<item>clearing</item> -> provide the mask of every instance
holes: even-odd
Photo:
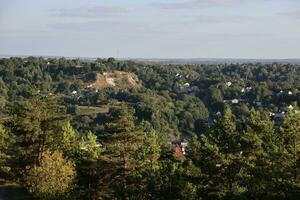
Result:
[[[106,72],[102,74],[97,74],[96,81],[93,83],[87,86],[87,88],[99,89],[106,88],[118,87],[123,88],[137,88],[141,86],[141,84],[137,76],[133,73],[118,71],[114,71],[116,72]]]

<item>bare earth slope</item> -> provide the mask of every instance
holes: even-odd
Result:
[[[96,81],[93,83],[87,86],[89,88],[98,89],[115,87],[124,88],[137,88],[141,86],[141,85],[137,76],[133,73],[118,71],[114,71],[116,72],[106,72],[102,74],[97,74]]]

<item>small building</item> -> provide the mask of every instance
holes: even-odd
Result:
[[[230,81],[225,84],[229,87],[232,85],[232,81],[231,83]]]
[[[172,147],[173,149],[174,147],[174,154],[176,158],[180,158],[184,157],[184,156],[186,153],[186,149],[188,146],[188,142],[184,139],[182,140],[169,142],[170,145],[171,143]]]
[[[271,112],[269,112],[269,116],[271,117],[275,116],[275,113]]]
[[[190,87],[190,84],[188,83],[184,83],[184,85],[182,86],[186,87]]]
[[[260,101],[253,101],[253,104],[259,107],[263,106],[262,105],[262,102]]]
[[[252,90],[252,87],[246,87],[246,91],[249,92]]]
[[[238,99],[235,99],[231,100],[231,103],[234,104],[238,104],[239,102],[239,100]]]
[[[72,90],[72,95],[77,95],[78,93],[75,89],[73,92]]]
[[[181,158],[184,156],[184,152],[183,154],[182,150],[178,144],[175,148],[175,157],[177,158]]]

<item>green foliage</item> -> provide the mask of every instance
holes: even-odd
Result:
[[[114,195],[121,196],[128,196],[127,189],[134,188],[135,183],[130,181],[133,175],[134,177],[135,171],[140,167],[138,158],[139,150],[143,143],[143,134],[142,130],[135,126],[133,112],[128,108],[123,106],[119,111],[120,113],[116,118],[106,125],[106,133],[103,137],[103,146],[105,150],[104,155],[105,161],[107,166],[104,173],[110,173],[109,182],[104,182],[105,186],[110,186],[119,190],[115,190]]]
[[[5,129],[3,125],[0,124],[0,177],[1,177],[8,173],[10,169],[7,164],[7,160],[9,159],[8,151],[9,141],[8,133]]]
[[[50,151],[46,151],[43,155],[40,165],[34,167],[29,170],[25,179],[26,189],[27,187],[28,191],[38,198],[41,199],[67,199],[70,191],[74,188],[74,179],[76,175],[75,167],[73,162],[65,160],[61,152],[55,150],[52,154]]]
[[[160,143],[160,139],[158,134],[152,129],[150,129],[149,132],[145,132],[144,134],[143,143],[139,150],[137,150],[141,153],[139,159],[140,159],[142,163],[139,164],[141,168],[145,168],[147,169],[154,170],[154,171],[159,169],[159,161],[161,150]]]
[[[14,170],[16,174],[21,174],[33,165],[38,165],[40,162],[44,152],[48,149],[51,149],[55,145],[60,133],[62,123],[65,118],[61,113],[57,104],[52,98],[42,98],[35,95],[31,100],[21,103],[16,103],[11,107],[10,112],[11,118],[8,120],[7,125],[9,133],[9,137],[11,138],[9,149],[11,157],[10,159],[11,167]]]
[[[110,58],[86,62],[78,59],[48,59],[30,57],[18,58],[0,59],[0,113],[1,117],[0,136],[0,169],[5,178],[16,181],[30,190],[34,196],[43,199],[191,199],[298,199],[300,189],[299,164],[299,113],[297,104],[300,104],[300,69],[297,65],[273,64],[222,64],[184,65],[144,64]],[[117,71],[129,72],[137,76],[141,87],[118,86],[102,89],[93,89],[88,87],[100,73]],[[189,142],[185,150],[186,154],[181,158],[174,158],[174,147],[179,145],[181,138]],[[70,116],[64,115],[64,108]]]
[[[79,144],[79,145],[81,152],[82,155],[85,160],[96,160],[100,158],[103,151],[102,147],[100,146],[102,145],[97,142],[97,136],[92,133],[93,132],[88,132],[81,140]]]
[[[79,149],[79,136],[72,126],[71,125],[69,121],[67,121],[62,127],[62,133],[57,138],[58,141],[56,141],[58,147],[57,148],[59,149],[68,157],[74,158],[78,153]]]

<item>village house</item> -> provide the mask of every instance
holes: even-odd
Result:
[[[188,143],[187,140],[184,139],[179,141],[173,141],[168,143],[172,145],[174,149],[174,153],[176,158],[180,158],[184,157],[185,154],[186,156],[186,148],[188,147]]]
[[[77,95],[78,93],[75,89],[73,92],[72,90],[72,95]]]
[[[232,81],[231,83],[230,81],[225,84],[229,87],[232,85]]]

